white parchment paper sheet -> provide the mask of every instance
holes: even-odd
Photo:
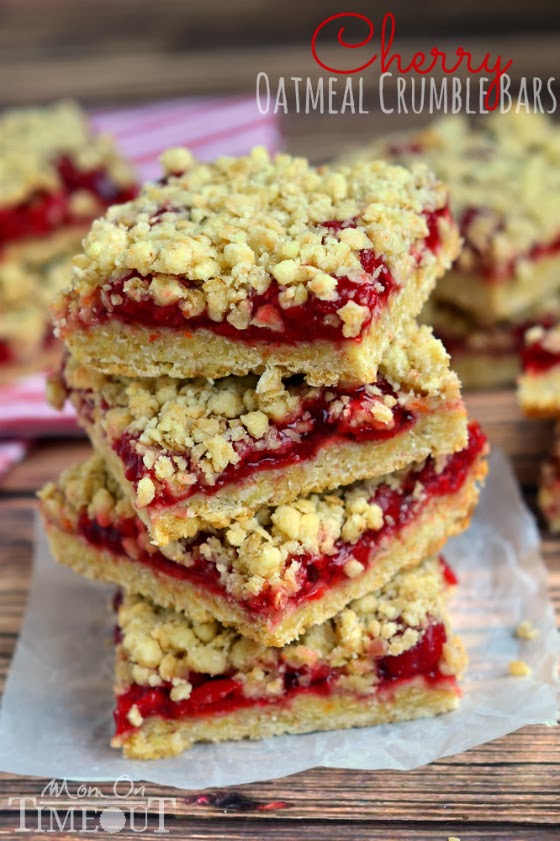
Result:
[[[106,607],[113,588],[88,582],[51,561],[43,534],[39,529],[29,606],[8,681],[0,719],[0,771],[90,781],[112,780],[126,773],[132,778],[188,789],[230,785],[275,778],[319,765],[355,769],[410,769],[495,738],[528,724],[553,722],[558,708],[558,684],[554,676],[559,647],[553,612],[546,593],[546,572],[539,553],[539,538],[534,520],[524,505],[506,458],[497,452],[491,458],[491,473],[470,531],[450,542],[445,554],[461,578],[451,614],[469,649],[470,664],[464,685],[464,699],[458,711],[434,719],[349,731],[280,737],[273,740],[197,746],[181,757],[151,762],[127,761],[107,745],[112,731],[112,619]],[[512,632],[521,619],[531,619],[541,632],[536,641],[517,640]],[[532,677],[519,680],[508,675],[508,661],[520,658],[531,664]]]

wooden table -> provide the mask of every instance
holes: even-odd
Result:
[[[545,841],[560,839],[560,730],[529,726],[505,738],[408,773],[366,772],[317,769],[276,781],[193,794],[147,785],[146,794],[177,797],[176,805],[165,824],[173,836],[195,839],[319,838],[382,841],[444,841],[454,835],[465,841]],[[0,483],[0,681],[5,679],[24,611],[32,556],[32,524],[35,491],[45,480],[54,478],[64,467],[85,456],[88,449],[83,441],[39,442],[27,459]],[[471,395],[468,402],[472,413],[483,422],[493,442],[501,445],[513,456],[514,464],[531,500],[533,496],[539,459],[549,446],[551,431],[547,424],[529,423],[520,417],[511,391]],[[378,122],[361,118],[335,120],[316,117],[295,117],[285,122],[289,148],[324,160],[348,142],[356,142],[380,129]],[[38,795],[46,782],[0,774],[0,835],[14,835],[19,820],[17,804],[8,805],[9,796]],[[560,606],[560,541],[545,536],[542,547],[549,568],[553,599]],[[155,816],[142,837],[158,836]],[[133,834],[124,828],[119,837],[132,838]]]

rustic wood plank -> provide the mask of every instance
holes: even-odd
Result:
[[[33,447],[27,457],[6,475],[0,479],[0,494],[34,493],[47,481],[56,479],[60,472],[75,463],[88,457],[92,450],[88,442],[83,437],[78,439],[62,440],[58,439],[42,441]]]
[[[308,43],[282,45],[273,49],[269,45],[245,46],[241,62],[238,47],[183,52],[143,46],[127,45],[117,32],[117,37],[108,35],[96,44],[96,50],[85,54],[76,40],[60,44],[43,55],[34,48],[26,49],[18,39],[3,47],[0,57],[0,104],[10,105],[45,101],[60,97],[75,97],[85,102],[106,103],[195,94],[254,92],[257,73],[267,72],[271,80],[294,76],[309,77],[314,80],[323,74],[313,58],[310,47],[311,31]],[[461,38],[461,45],[473,53],[474,61],[479,63],[487,52],[516,58],[509,72],[514,82],[523,76],[548,78],[555,75],[557,68],[557,36],[547,33],[535,37],[501,34],[491,37]],[[435,45],[434,37],[400,39],[399,50],[405,61],[417,50],[428,52]],[[341,64],[340,47],[327,45],[321,52],[322,60],[333,67]],[[380,72],[376,69],[364,73],[365,91],[376,91]],[[458,45],[457,38],[437,39],[439,48],[453,54]],[[387,91],[396,90],[396,77],[387,81]],[[455,75],[465,80],[469,73],[459,67]],[[441,78],[442,74],[434,71],[433,78]]]
[[[315,27],[328,16],[341,11],[340,0],[284,0],[281,14],[271,14],[268,0],[237,0],[234,15],[227,0],[214,0],[204,3],[186,3],[182,0],[160,0],[155,4],[149,0],[96,0],[95,4],[77,3],[73,0],[25,0],[1,0],[2,25],[0,45],[11,47],[14,43],[45,52],[54,51],[62,43],[72,43],[86,51],[100,49],[100,41],[117,34],[127,43],[143,48],[157,44],[166,49],[185,50],[210,43],[216,47],[234,43],[241,47],[251,43],[274,44],[290,41],[308,42]],[[513,5],[507,0],[495,0],[491,5],[483,0],[461,0],[445,7],[445,17],[437,0],[427,0],[420,6],[412,0],[402,0],[395,11],[399,36],[439,35],[454,32],[461,36],[481,32],[503,32],[506,18],[509,31],[525,30],[527,23],[527,7],[523,4]],[[535,0],[531,7],[531,30],[550,30],[560,25],[557,4],[552,0]],[[362,1],[351,7],[370,17],[378,27],[385,10]],[[351,20],[346,22],[348,39],[364,31],[352,27]]]

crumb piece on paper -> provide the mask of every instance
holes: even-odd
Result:
[[[459,837],[455,836],[449,836],[447,840],[448,841],[461,841],[461,839]]]
[[[525,662],[521,660],[514,660],[509,663],[509,671],[512,676],[517,677],[527,677],[532,674],[532,670],[529,665]]]
[[[533,623],[529,620],[524,620],[519,623],[516,629],[515,633],[516,637],[526,640],[532,640],[536,638],[539,634],[538,629],[534,627]]]

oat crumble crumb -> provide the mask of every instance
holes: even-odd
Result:
[[[511,676],[518,677],[528,677],[532,674],[532,670],[530,666],[524,661],[520,660],[514,660],[509,662],[509,672]]]
[[[538,629],[534,627],[533,623],[529,620],[524,620],[519,623],[516,629],[515,633],[516,637],[526,640],[533,640],[538,637],[539,633]]]

